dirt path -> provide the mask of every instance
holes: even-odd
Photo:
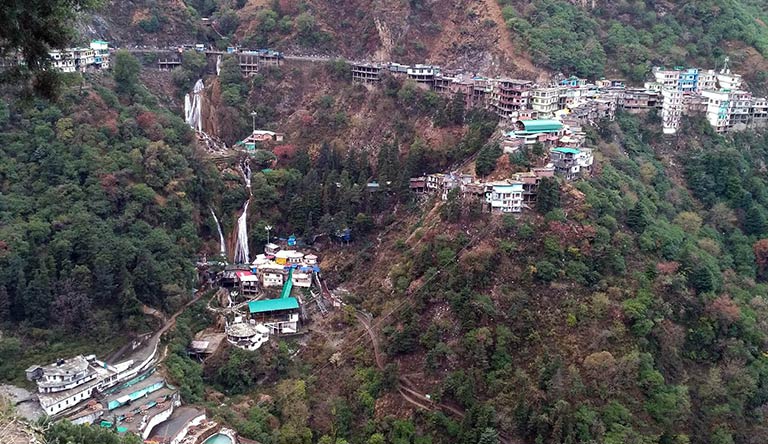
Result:
[[[373,329],[367,316],[362,313],[356,311],[356,317],[366,330],[371,340],[373,348],[375,359],[377,366],[380,370],[383,370],[385,365],[384,362],[384,358],[380,350],[379,340],[377,335]]]
[[[113,364],[119,360],[123,360],[126,355],[132,353],[135,361],[140,362],[144,360],[142,356],[146,351],[151,350],[158,346],[162,335],[175,325],[177,317],[182,314],[185,310],[198,301],[199,301],[208,289],[208,286],[204,286],[196,292],[194,297],[169,318],[167,318],[162,313],[155,309],[149,307],[143,306],[142,311],[161,320],[163,323],[161,328],[157,331],[147,340],[145,344],[137,348],[133,348],[133,341],[125,345],[120,349],[105,359],[106,362]],[[154,311],[154,314],[147,313],[147,311]],[[162,356],[159,362],[166,356]]]
[[[411,380],[406,376],[400,376],[398,379],[397,391],[406,402],[422,410],[433,411],[437,410],[446,413],[451,414],[462,421],[466,414],[461,407],[453,403],[443,402],[437,403],[426,395],[421,393]],[[382,371],[385,366],[385,360],[383,355],[380,350],[380,343],[378,335],[371,324],[369,318],[364,314],[358,311],[355,316],[363,326],[370,337],[376,363],[377,367]],[[505,444],[518,444],[522,441],[500,434],[499,439],[500,443]]]

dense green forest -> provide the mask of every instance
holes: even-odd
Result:
[[[691,64],[706,67],[719,66],[726,53],[723,44],[729,42],[740,42],[753,47],[764,56],[768,56],[768,30],[761,18],[768,21],[768,13],[760,2],[722,0],[688,1],[663,4],[652,0],[628,0],[616,2],[584,2],[594,7],[582,7],[560,0],[539,0],[523,3],[512,0],[499,0],[508,27],[525,40],[527,49],[537,64],[560,72],[593,78],[606,75],[608,69],[615,69],[631,81],[643,82],[652,65],[666,65],[670,66]]]
[[[116,88],[108,79],[86,83],[72,75],[63,95],[54,103],[38,99],[30,101],[3,101],[0,108],[0,326],[22,326],[19,332],[47,347],[68,337],[74,342],[86,338],[107,340],[144,329],[140,303],[172,311],[190,296],[196,277],[193,263],[201,245],[197,226],[220,182],[216,169],[202,160],[191,144],[193,134],[182,119],[159,107],[155,99],[137,82],[138,63],[131,57],[117,60],[115,68]],[[16,359],[3,359],[0,370],[25,364]],[[3,379],[16,379],[22,375],[1,372]],[[18,353],[18,343],[3,343]]]

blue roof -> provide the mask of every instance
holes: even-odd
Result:
[[[248,303],[249,313],[261,313],[284,310],[298,309],[299,305],[297,299],[293,297],[285,297],[285,298],[265,300],[251,301]]]
[[[579,149],[573,148],[561,147],[559,147],[552,150],[553,151],[554,151],[566,154],[577,154],[581,151]]]

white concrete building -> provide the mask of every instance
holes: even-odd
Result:
[[[559,108],[559,102],[560,88],[541,88],[539,89],[534,89],[530,91],[530,98],[531,108],[535,111],[539,113],[540,117],[553,115]]]
[[[241,316],[236,316],[233,323],[228,323],[225,329],[228,342],[240,348],[247,350],[256,350],[263,344],[269,340],[269,329],[264,325],[253,320],[245,322]]]
[[[716,132],[723,133],[735,129],[744,129],[753,122],[753,116],[759,116],[761,125],[765,119],[767,109],[765,99],[759,98],[754,100],[749,92],[739,91],[719,90],[721,91],[706,91],[702,93],[707,100],[706,119],[712,125]]]
[[[523,199],[523,183],[516,181],[504,181],[500,182],[492,182],[486,184],[486,204],[491,213],[517,213],[522,211]]]
[[[63,51],[55,50],[48,53],[51,60],[51,66],[55,69],[62,72],[75,72],[76,70],[75,62],[73,54],[69,51]]]
[[[310,288],[312,281],[312,272],[303,272],[296,269],[292,274],[292,281],[294,286],[304,288]]]
[[[665,88],[661,91],[662,95],[662,113],[661,111],[663,134],[674,134],[679,127],[684,110],[684,93],[676,89],[669,88]]]
[[[68,359],[62,359],[53,364],[45,366],[32,366],[26,370],[27,379],[37,382],[39,394],[38,398],[41,406],[47,415],[56,415],[90,398],[94,390],[103,390],[119,383],[121,372],[128,366],[133,365],[132,360],[122,364],[118,367],[109,365],[102,361],[96,360],[95,356],[90,355],[86,357],[78,356]]]

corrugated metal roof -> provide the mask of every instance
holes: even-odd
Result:
[[[537,120],[523,120],[519,121],[524,125],[525,131],[532,132],[544,132],[551,131],[553,132],[562,130],[564,126],[560,121],[549,119],[539,119]]]
[[[559,147],[552,150],[554,151],[566,154],[577,154],[581,151],[579,149],[573,148],[563,147]]]
[[[260,313],[283,310],[298,309],[299,307],[297,299],[293,297],[287,297],[285,298],[255,301],[250,301],[248,305],[250,313]]]

